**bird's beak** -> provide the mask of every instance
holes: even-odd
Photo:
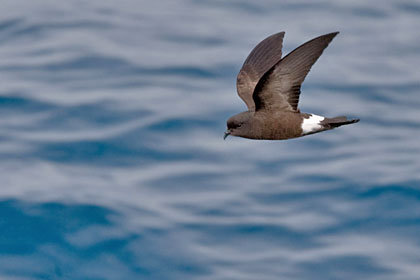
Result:
[[[229,130],[225,132],[224,135],[223,139],[225,140],[230,134],[230,131]]]

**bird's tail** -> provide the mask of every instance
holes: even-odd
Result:
[[[360,121],[360,119],[353,119],[349,120],[347,117],[343,116],[339,116],[339,117],[330,118],[326,118],[321,122],[324,127],[328,129],[332,129],[340,126],[345,125],[356,123]]]

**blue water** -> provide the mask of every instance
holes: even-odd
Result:
[[[414,0],[372,1],[207,1],[179,0],[145,1],[26,1],[2,0],[0,17],[0,279],[335,279],[420,279],[420,22],[420,3]],[[361,118],[361,123],[289,141],[255,141],[231,137],[223,141],[226,119],[246,108],[235,92],[235,77],[242,63],[254,45],[268,35],[285,30],[286,34],[284,43],[285,53],[311,38],[333,31],[341,31],[314,67],[303,85],[300,105],[301,111],[328,116],[344,115]]]

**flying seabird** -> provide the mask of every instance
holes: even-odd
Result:
[[[282,58],[282,47],[284,31],[270,36],[259,43],[251,52],[245,61],[237,77],[237,93],[246,104],[249,110],[233,116],[227,121],[227,128],[224,139],[229,135],[252,139],[281,140],[300,137],[332,129],[344,125],[355,123],[360,119],[349,119],[343,116],[330,118],[306,113],[301,113],[298,106],[301,85],[312,66],[332,40],[340,32],[335,32],[320,36],[303,44]]]

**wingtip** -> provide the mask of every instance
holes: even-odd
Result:
[[[329,35],[333,37],[334,37],[340,33],[339,31],[334,31],[336,32],[332,32],[325,35]]]
[[[282,32],[278,32],[273,34],[268,37],[268,38],[273,37],[279,37],[283,38],[285,34],[285,31],[280,31]]]

